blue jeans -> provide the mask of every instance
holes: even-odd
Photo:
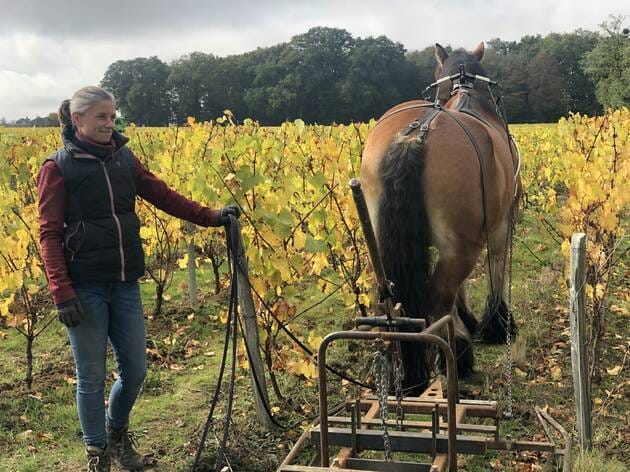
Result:
[[[108,338],[113,348],[119,375],[112,388],[109,398],[107,419],[114,428],[121,428],[127,426],[130,412],[135,402],[145,377],[147,368],[146,351],[146,337],[143,312],[138,281],[128,282],[96,283],[81,283],[72,285],[86,313],[77,327],[67,329],[76,365],[77,381],[77,407],[85,444],[104,448],[107,442],[105,425],[106,417],[104,398],[104,387],[106,375],[106,356]]]

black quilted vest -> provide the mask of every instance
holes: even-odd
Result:
[[[62,172],[67,193],[67,204],[64,221],[64,234],[63,245],[69,275],[73,283],[127,281],[136,280],[144,274],[144,256],[139,231],[140,223],[135,211],[135,203],[137,180],[135,160],[130,150],[124,145],[126,137],[117,135],[119,145],[112,155],[102,159],[87,153],[70,140],[64,139],[65,147],[46,159],[55,162]]]

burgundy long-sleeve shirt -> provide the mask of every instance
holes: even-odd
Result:
[[[40,239],[43,260],[54,304],[59,304],[77,297],[69,277],[64,255],[63,243],[64,218],[67,202],[67,195],[62,172],[54,161],[47,161],[41,168],[38,177]],[[137,195],[169,214],[201,226],[219,226],[220,212],[203,206],[183,196],[170,188],[160,179],[143,166],[135,155],[137,182]]]

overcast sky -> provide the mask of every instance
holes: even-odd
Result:
[[[355,37],[385,35],[392,40],[400,42],[409,50],[421,49],[434,43],[471,49],[480,41],[499,37],[506,40],[518,40],[524,35],[571,31],[580,28],[596,31],[609,14],[624,14],[630,23],[630,0],[449,0],[379,0],[324,0],[318,1],[280,0],[263,1],[237,0],[232,1],[196,0],[104,0],[0,0],[0,116],[12,120],[26,116],[33,117],[55,111],[62,100],[84,85],[99,83],[108,65],[117,60],[156,55],[166,63],[195,50],[222,56],[236,54],[287,41],[315,26],[343,27]]]

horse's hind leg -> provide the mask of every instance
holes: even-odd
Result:
[[[461,289],[463,283],[472,270],[481,251],[481,247],[470,247],[453,253],[449,251],[440,250],[440,255],[430,282],[431,320],[434,322],[446,314],[452,314],[455,327],[457,368],[459,376],[463,377],[472,372],[474,361],[472,346],[472,339],[468,325],[472,324],[468,318],[465,322],[458,316],[458,311],[455,307],[456,298],[463,296]]]
[[[489,234],[488,246],[489,256],[486,265],[488,284],[488,294],[485,313],[480,326],[480,337],[484,342],[494,344],[506,342],[508,329],[513,336],[516,332],[516,326],[506,303],[508,286],[507,282],[510,269],[507,265],[509,238],[509,222],[506,218],[493,232]]]

